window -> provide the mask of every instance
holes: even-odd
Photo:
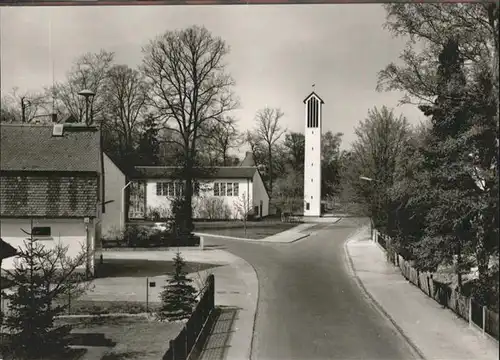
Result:
[[[214,183],[214,196],[239,196],[239,183],[225,182],[218,182]]]
[[[182,196],[184,184],[181,182],[158,182],[156,185],[156,192],[157,196],[168,196],[166,197]]]
[[[168,185],[170,185],[166,182],[158,182],[156,185],[156,192],[157,196],[167,196],[168,189]]]
[[[169,182],[164,184],[168,185],[167,186],[166,196],[170,197],[174,197],[175,193],[174,184],[173,182]]]
[[[176,197],[180,197],[183,196],[184,192],[184,183],[179,181],[180,182],[176,182],[173,184],[175,188],[175,195]]]
[[[310,205],[307,201],[306,204],[306,210],[310,210]]]
[[[50,240],[52,239],[51,232],[51,227],[33,227],[32,230],[32,235],[34,240]]]

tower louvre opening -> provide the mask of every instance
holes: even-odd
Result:
[[[318,128],[319,126],[319,101],[315,97],[311,97],[307,102],[307,127],[310,128]]]

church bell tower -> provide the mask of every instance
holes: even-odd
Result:
[[[317,217],[321,216],[321,146],[322,124],[322,109],[323,101],[314,91],[304,99],[305,109],[305,146],[304,169],[304,216],[308,216]]]

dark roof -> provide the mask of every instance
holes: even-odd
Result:
[[[197,178],[204,179],[245,179],[252,178],[257,170],[256,167],[244,166],[236,166],[232,167],[225,167],[203,168],[197,169],[198,174]],[[167,178],[165,179],[178,177],[179,172],[182,168],[181,167],[167,166],[135,166],[135,174],[131,177],[135,178],[150,179]]]
[[[98,175],[60,176],[61,175],[17,176],[3,174],[0,178],[0,216],[7,217],[60,217],[64,218],[77,217],[95,217],[98,203]]]
[[[96,127],[90,127],[65,124],[63,136],[52,136],[53,125],[0,124],[0,171],[54,171],[77,172],[100,172],[100,132]]]
[[[0,260],[15,256],[17,253],[17,249],[12,246],[8,243],[4,241],[4,240],[0,238]]]
[[[324,102],[314,91],[310,93],[303,101],[303,103],[306,103],[309,98],[313,96],[315,96],[318,100],[319,98],[320,103],[323,104],[324,104]]]

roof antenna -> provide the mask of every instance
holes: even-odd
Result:
[[[55,109],[55,70],[53,54],[52,43],[52,26],[53,28],[52,19],[52,12],[49,12],[49,59],[51,67],[52,83],[52,89],[51,93],[52,101],[52,120],[53,122],[57,122],[57,115]]]
[[[315,86],[315,84],[312,84],[312,88],[314,92]]]

